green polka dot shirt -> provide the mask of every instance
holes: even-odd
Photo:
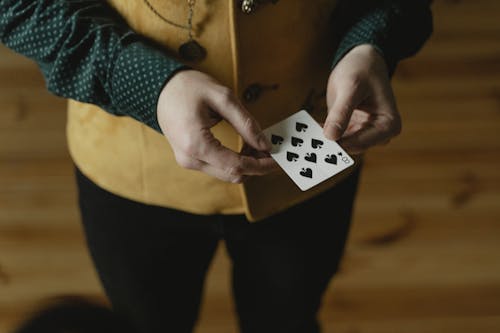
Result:
[[[9,48],[35,61],[43,74],[48,90],[55,95],[97,105],[113,115],[132,117],[161,133],[156,116],[157,100],[162,89],[175,72],[189,67],[170,56],[158,46],[152,43],[145,37],[135,33],[117,13],[104,0],[0,0],[0,42]],[[432,18],[430,10],[430,1],[418,0],[381,1],[367,0],[342,0],[332,17],[339,23],[337,36],[332,36],[332,42],[338,45],[336,54],[332,55],[332,69],[349,50],[358,45],[368,43],[374,45],[386,60],[391,74],[399,61],[416,53],[432,32]]]

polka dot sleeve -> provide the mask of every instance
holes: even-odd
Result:
[[[162,50],[131,30],[120,16],[102,0],[80,0],[76,1],[62,0],[0,0],[0,41],[14,51],[34,60],[39,66],[44,76],[48,90],[59,96],[97,105],[112,114],[120,116],[129,116],[161,132],[156,117],[156,105],[161,90],[171,76],[176,72],[187,67],[170,57]]]
[[[390,76],[395,70],[398,62],[417,53],[432,33],[433,26],[431,8],[431,0],[415,0],[411,1],[405,0],[352,0],[341,2],[334,18],[340,22],[338,32],[337,40],[339,40],[337,52],[334,57],[332,68],[354,47],[363,44],[370,44],[381,53],[387,63]]]

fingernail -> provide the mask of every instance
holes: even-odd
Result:
[[[272,149],[272,147],[271,143],[267,137],[262,133],[259,136],[258,142],[260,147],[261,147],[265,150],[268,151]]]

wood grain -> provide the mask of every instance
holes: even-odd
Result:
[[[455,1],[434,1],[435,33],[419,55],[400,64],[393,82],[404,124],[403,134],[386,146],[373,149],[367,156],[347,250],[338,275],[332,282],[325,297],[320,315],[325,333],[383,333],[500,332],[500,241],[500,45],[500,4],[497,0]],[[0,46],[0,333],[5,333],[47,297],[64,294],[77,294],[105,300],[86,251],[79,221],[72,167],[65,143],[65,101],[46,92],[43,79],[36,66],[28,60]],[[224,249],[220,247],[210,269],[198,332],[235,333],[237,323],[230,291],[229,261]]]

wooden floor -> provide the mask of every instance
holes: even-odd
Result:
[[[439,333],[500,332],[500,2],[496,0],[438,1],[434,4],[435,34],[417,58],[404,62],[399,68],[394,84],[404,122],[403,134],[388,146],[376,149],[369,153],[356,206],[354,224],[341,272],[332,283],[324,301],[321,315],[326,333]],[[0,333],[4,332],[44,298],[61,294],[80,294],[94,297],[102,294],[83,243],[76,204],[72,166],[65,145],[65,102],[45,92],[40,74],[32,63],[0,47]],[[210,271],[200,325],[197,332],[222,333],[236,332],[236,321],[229,289],[229,262],[221,246]]]

